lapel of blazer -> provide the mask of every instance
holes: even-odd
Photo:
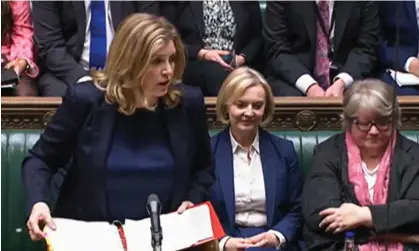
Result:
[[[87,22],[86,17],[86,13],[85,2],[83,1],[74,1],[70,2],[72,3],[75,13],[77,24],[77,35],[79,39],[79,41],[84,41],[79,43],[78,42],[78,47],[77,51],[80,52],[80,56],[81,54],[83,49],[83,45],[85,40],[85,35]],[[65,6],[65,2],[63,3],[64,5],[62,6]]]
[[[186,112],[181,103],[173,108],[169,108],[165,107],[161,102],[158,107],[163,114],[169,138],[169,142],[175,162],[175,179],[176,182],[174,194],[176,195],[184,194],[181,192],[185,185],[186,179],[185,181],[186,176],[185,171],[188,167],[188,160],[187,153],[188,155],[189,138],[186,137],[189,135],[188,130],[188,118]],[[183,200],[183,195],[182,198],[176,198],[172,200],[173,203],[172,208],[177,205],[174,205],[178,199]]]
[[[415,1],[399,1],[401,2],[396,2],[396,6],[398,4],[403,5],[405,9],[406,9],[408,14],[408,18],[409,22],[413,24],[417,31],[418,24],[417,21],[417,17],[416,10]]]
[[[260,157],[262,166],[265,189],[266,203],[265,201],[267,220],[268,226],[272,226],[276,204],[277,188],[276,190],[277,184],[276,185],[277,176],[277,170],[280,168],[284,168],[283,163],[278,163],[278,155],[272,142],[270,134],[262,129],[259,129],[259,139]]]
[[[204,36],[204,29],[203,10],[203,2],[199,1],[191,1],[189,5],[191,13],[194,18],[194,20],[191,20],[195,25],[198,31],[200,37],[203,38]]]
[[[94,132],[95,136],[93,142],[93,151],[95,152],[94,156],[93,163],[94,168],[102,168],[106,167],[107,163],[107,157],[110,144],[114,127],[115,118],[117,111],[115,105],[111,105],[103,101],[98,110],[94,115],[92,128],[98,131]]]
[[[392,160],[389,178],[389,190],[388,201],[393,201],[399,199],[405,192],[409,187],[401,187],[400,173],[403,173],[407,166],[411,165],[412,158],[406,153],[410,150],[410,145],[405,144],[405,139],[398,133],[395,146],[394,152],[392,156]],[[415,177],[410,177],[413,178]],[[410,186],[410,182],[409,183]]]
[[[356,7],[357,2],[347,1],[334,1],[334,7],[333,9],[335,17],[334,35],[333,38],[333,48],[335,52],[338,51],[339,46],[342,40],[344,32],[345,32],[348,20],[349,20],[353,8]]]
[[[300,14],[301,18],[302,18],[304,23],[311,42],[312,42],[312,46],[316,46],[317,33],[316,35],[317,30],[316,25],[316,14],[315,10],[316,6],[316,2],[314,1],[296,1],[291,3],[290,4],[295,7],[294,8],[295,11]]]
[[[230,137],[229,128],[228,128],[218,134],[218,143],[215,150],[216,167],[215,167],[221,188],[225,203],[229,222],[229,226],[233,227],[235,220],[235,210],[236,212],[235,203],[234,178],[234,172],[232,147]]]
[[[95,187],[99,188],[96,197],[97,195],[97,200],[103,202],[106,206],[105,183],[107,163],[107,159],[113,133],[115,118],[117,111],[115,105],[111,105],[103,101],[103,103],[99,105],[98,111],[93,114],[93,120],[92,127],[94,131],[92,131],[94,136],[92,142],[92,159],[91,157],[92,164],[91,168],[94,168],[94,173],[98,175],[98,177],[92,177],[92,182],[97,183]],[[106,207],[100,207],[101,212],[103,216],[107,216]]]

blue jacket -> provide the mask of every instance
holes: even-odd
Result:
[[[54,117],[47,127],[22,164],[22,176],[27,196],[27,206],[31,209],[34,203],[42,201],[46,202],[49,198],[48,187],[51,176],[56,173],[58,168],[65,166],[71,160],[71,166],[61,188],[55,210],[54,216],[70,218],[88,221],[104,221],[108,219],[106,191],[105,187],[106,167],[106,162],[117,111],[116,105],[111,105],[105,102],[103,93],[96,88],[91,81],[74,85],[70,85],[61,105],[57,110]],[[185,199],[197,203],[207,200],[210,188],[214,180],[211,157],[209,138],[203,97],[199,89],[183,85],[179,85],[182,95],[180,104],[173,108],[164,108],[161,103],[158,109],[163,109],[172,152],[175,160],[175,183],[170,210],[175,210]]]
[[[379,7],[379,13],[382,31],[382,40],[379,47],[379,58],[381,65],[384,69],[393,69],[404,72],[405,71],[404,67],[406,62],[409,57],[417,57],[418,53],[418,44],[419,34],[418,23],[416,13],[415,1],[382,1],[378,2]],[[399,27],[399,46],[397,59],[395,61],[395,46],[396,30],[397,24]]]
[[[266,192],[267,227],[263,231],[271,229],[282,233],[288,242],[293,242],[299,238],[302,221],[300,201],[302,182],[301,171],[297,155],[292,142],[280,138],[260,129],[259,132],[259,140],[260,152]],[[232,148],[230,138],[229,128],[211,138],[211,146],[213,153],[215,164],[216,182],[213,186],[211,196],[211,201],[227,235],[233,236],[237,236],[237,230],[235,226],[235,201]]]

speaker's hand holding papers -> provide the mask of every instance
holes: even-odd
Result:
[[[59,218],[54,218],[56,230],[52,230],[48,226],[44,229],[46,234],[46,238],[50,251],[90,251],[94,250],[107,251],[120,251],[124,250],[117,226],[104,222],[88,222]],[[210,210],[213,210],[209,203],[205,203],[188,209],[181,214],[175,212],[167,214],[161,215],[161,224],[163,235],[162,250],[167,251],[178,250],[190,247],[207,240],[211,240],[220,236],[215,237],[211,220],[211,214]],[[127,220],[122,227],[124,232],[128,251],[152,251],[151,243],[150,224],[150,219],[144,219],[139,221]]]

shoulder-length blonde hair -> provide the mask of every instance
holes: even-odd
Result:
[[[117,104],[120,112],[127,115],[133,114],[139,101],[144,104],[146,109],[153,110],[152,106],[148,104],[144,96],[143,84],[145,80],[144,77],[148,70],[151,63],[152,53],[168,42],[173,41],[176,48],[176,53],[174,61],[175,68],[169,91],[162,99],[165,104],[170,107],[176,106],[179,102],[181,93],[172,85],[181,79],[185,65],[185,53],[183,44],[179,35],[175,27],[164,18],[144,13],[139,13],[131,15],[125,19],[119,27],[112,41],[105,66],[102,71],[95,71],[91,73],[95,84],[98,88],[105,92],[105,98],[108,103]],[[138,95],[142,100],[138,101]]]
[[[265,109],[261,124],[263,126],[270,122],[273,116],[274,110],[274,98],[271,89],[269,85],[263,76],[258,72],[246,66],[243,66],[231,72],[228,76],[223,83],[218,95],[216,105],[216,109],[217,119],[224,124],[229,124],[228,107],[238,100],[244,93],[248,88],[259,85],[262,86],[265,91]]]

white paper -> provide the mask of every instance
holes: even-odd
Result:
[[[45,231],[54,251],[90,251],[94,250],[107,251],[122,251],[123,249],[117,227],[106,222],[88,222],[58,218],[53,218],[57,227],[56,232],[46,227]],[[173,213],[162,215],[160,217],[163,234],[162,251],[173,251],[187,248],[199,242],[213,237],[210,213],[208,205],[204,204],[203,205],[186,210],[183,214]],[[151,226],[150,217],[139,221],[127,220],[123,226],[124,231],[127,242],[128,251],[152,251],[150,227]]]
[[[201,205],[203,206],[196,207],[186,210],[183,214],[173,213],[162,215],[160,218],[163,238],[162,243],[162,251],[173,251],[187,248],[203,240],[213,237],[213,234],[209,209],[207,205]],[[151,235],[150,230],[151,224],[149,218],[138,221],[128,220],[125,221],[124,230],[127,240],[128,250],[133,251],[139,250],[144,251],[152,251],[151,242]]]
[[[419,84],[419,77],[415,76],[414,74],[397,71],[397,81],[396,78],[396,71],[389,69],[390,74],[395,81],[396,79],[397,84],[401,87],[406,86],[418,86]]]
[[[109,251],[123,251],[122,244],[119,235],[117,227],[106,222],[88,222],[59,218],[54,218],[56,229],[55,231],[46,227],[45,231],[54,251],[72,251],[76,250],[81,251],[90,251],[94,250]]]
[[[4,89],[13,88],[17,85],[13,84],[2,84],[1,87],[1,89]]]

